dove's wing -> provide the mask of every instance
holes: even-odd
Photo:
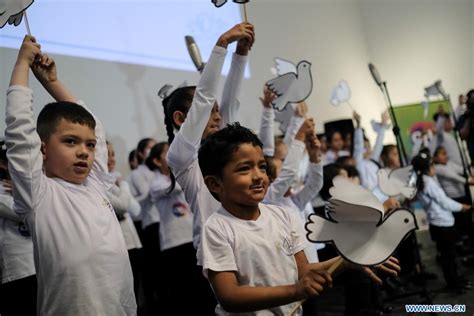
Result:
[[[345,202],[350,204],[366,206],[379,211],[383,216],[384,210],[383,205],[370,191],[359,185],[355,184],[345,177],[338,176],[333,179],[333,184],[334,186],[330,189],[330,193],[333,199]]]
[[[327,207],[327,214],[330,219],[335,221],[341,224],[363,223],[365,225],[369,225],[374,227],[381,223],[383,213],[376,209],[363,205],[353,204],[332,198],[331,198]]]
[[[17,26],[21,23],[23,11],[27,9],[33,2],[33,0],[0,0],[0,29],[7,23]]]
[[[378,174],[379,186],[381,191],[385,194],[389,196],[395,196],[401,194],[407,198],[412,199],[416,193],[416,187],[410,185],[410,181],[412,174],[412,166],[407,166],[407,167],[395,169],[389,173],[383,169],[379,170]]]
[[[296,74],[294,73],[288,73],[274,79],[268,81],[266,84],[270,90],[271,90],[278,96],[280,96],[286,93],[290,88],[296,79]]]
[[[297,73],[297,69],[295,64],[290,61],[286,60],[282,58],[278,57],[274,58],[275,67],[279,76],[281,76],[288,73],[292,73],[296,74]]]

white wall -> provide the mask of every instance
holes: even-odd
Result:
[[[271,78],[272,58],[278,56],[297,61],[304,59],[311,61],[315,86],[308,103],[321,131],[323,121],[349,117],[351,110],[345,105],[335,108],[329,105],[329,97],[332,89],[340,79],[347,79],[353,91],[352,104],[363,115],[363,124],[367,127],[370,119],[379,117],[384,108],[384,99],[371,77],[367,68],[368,61],[374,62],[387,84],[394,104],[408,103],[422,100],[423,87],[441,78],[445,89],[454,96],[474,86],[474,67],[472,59],[474,48],[473,4],[471,0],[321,0],[306,1],[261,0],[250,2],[247,6],[249,19],[256,27],[257,41],[251,53],[250,65],[252,77],[244,83],[241,101],[241,121],[254,129],[258,127],[261,108],[258,99],[265,81]],[[103,121],[119,156],[119,166],[124,172],[126,156],[140,138],[150,135],[164,141],[166,136],[160,99],[155,94],[164,83],[177,84],[185,80],[194,85],[199,77],[194,73],[60,56],[55,56],[59,66],[60,76],[73,90],[91,106]],[[0,48],[0,91],[6,91],[16,51]],[[33,83],[36,113],[50,99],[44,94],[37,84]],[[4,129],[4,113],[0,110],[0,128]]]

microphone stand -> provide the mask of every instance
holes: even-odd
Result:
[[[386,98],[388,104],[392,122],[393,124],[393,132],[396,138],[398,153],[399,151],[400,165],[402,167],[409,163],[408,158],[402,138],[400,133],[400,129],[393,107],[387,87],[387,85],[385,81],[383,81],[380,86],[382,91]]]

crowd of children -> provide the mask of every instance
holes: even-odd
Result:
[[[101,121],[58,80],[55,61],[43,52],[34,37],[26,36],[19,51],[7,93],[5,141],[0,151],[1,186],[0,191],[0,315],[162,315],[262,315],[317,314],[316,304],[309,304],[345,270],[341,278],[379,284],[381,280],[374,270],[343,263],[332,275],[327,271],[340,259],[332,247],[307,243],[304,223],[309,214],[324,211],[334,176],[345,176],[374,193],[388,211],[414,201],[384,195],[378,188],[377,172],[382,168],[393,170],[401,166],[397,145],[382,145],[389,126],[387,113],[383,114],[381,122],[373,125],[377,138],[373,149],[360,126],[361,116],[354,112],[355,131],[348,136],[334,130],[326,137],[317,137],[314,120],[307,117],[308,108],[304,102],[297,105],[284,135],[274,136],[274,111],[270,104],[276,96],[266,88],[261,99],[263,110],[259,136],[236,121],[241,84],[249,53],[255,40],[254,25],[245,22],[236,25],[218,38],[197,86],[179,87],[162,100],[168,141],[160,143],[151,138],[142,139],[128,157],[132,171],[127,179],[115,170],[115,151],[112,143],[107,142]],[[454,218],[453,212],[469,213],[472,207],[464,186],[474,181],[462,166],[459,153],[453,152],[451,115],[441,111],[434,117],[438,128],[428,147],[420,145],[412,161],[417,177],[417,198],[427,211],[431,235],[437,246],[445,279],[450,289],[463,290],[471,285],[459,275],[453,258],[456,254],[453,247],[459,237],[455,221],[464,222],[464,233],[472,235],[471,220]],[[29,86],[29,69],[56,101],[43,107],[35,124],[32,111],[33,93]],[[235,42],[236,48],[220,101],[218,88],[228,45]],[[400,271],[398,260],[392,258],[377,268],[394,276]],[[367,315],[367,310],[347,301],[346,312],[351,315]]]

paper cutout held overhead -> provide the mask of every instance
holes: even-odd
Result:
[[[412,165],[407,167],[399,168],[394,170],[390,170],[382,168],[377,172],[379,185],[380,190],[385,194],[391,197],[402,195],[406,198],[411,199],[416,195],[416,175],[413,171]]]
[[[415,217],[408,209],[398,209],[386,215],[382,204],[372,193],[361,186],[353,183],[348,178],[337,176],[333,181],[334,186],[329,190],[332,196],[327,207],[325,217],[314,214],[310,215],[306,224],[307,237],[310,242],[332,242],[341,256],[347,260],[358,265],[371,266],[377,265],[385,261],[393,254],[400,243],[406,236],[417,228]]]
[[[273,108],[279,111],[283,111],[288,104],[301,102],[307,99],[312,92],[313,84],[311,70],[311,64],[307,61],[300,61],[296,66],[292,63],[283,59],[275,58],[275,65],[279,77],[268,81],[266,84],[269,89],[276,94],[276,97],[272,103]]]
[[[220,7],[227,3],[229,1],[227,0],[212,0],[212,2],[216,7]],[[233,0],[234,3],[238,3],[241,4],[249,2],[249,0]]]
[[[330,103],[335,106],[337,106],[341,104],[349,101],[351,97],[351,90],[348,84],[345,80],[341,80],[338,84],[333,90],[331,96]]]
[[[12,25],[17,26],[21,23],[23,15],[23,11],[27,9],[33,2],[33,0],[0,0],[0,28],[3,28],[8,21],[8,24],[14,24]]]

